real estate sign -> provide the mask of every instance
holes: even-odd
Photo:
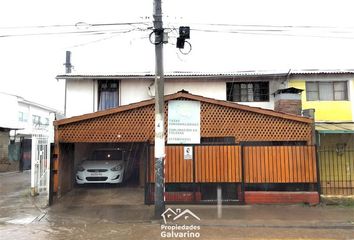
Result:
[[[200,101],[188,101],[172,100],[168,102],[168,135],[167,144],[200,144]]]

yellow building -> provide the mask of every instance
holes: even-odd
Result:
[[[321,193],[324,195],[334,195],[338,196],[349,195],[354,195],[354,123],[353,112],[354,106],[352,102],[354,77],[354,73],[349,72],[304,72],[291,74],[288,79],[288,86],[304,90],[301,97],[302,101],[302,109],[315,109],[315,115],[316,143],[318,147],[319,166]]]
[[[302,94],[302,109],[315,109],[315,122],[353,122],[353,105],[351,101],[352,91],[352,87],[354,79],[354,75],[350,74],[332,74],[324,73],[322,74],[295,74],[290,77],[288,84],[289,87],[293,87],[304,90]]]

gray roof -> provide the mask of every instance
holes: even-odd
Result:
[[[354,74],[354,69],[348,69],[344,70],[340,69],[328,70],[313,69],[303,70],[293,70],[289,70],[283,71],[276,70],[272,71],[248,71],[226,72],[182,72],[178,71],[172,72],[165,72],[164,76],[166,79],[181,78],[221,78],[244,77],[254,77],[258,76],[269,77],[285,77],[291,75],[326,74]],[[136,79],[140,78],[145,79],[153,79],[155,76],[155,74],[151,72],[137,72],[135,73],[113,73],[109,74],[95,73],[84,73],[82,74],[74,73],[58,75],[57,74],[56,79],[96,79],[122,79],[120,78],[129,79],[129,78]]]

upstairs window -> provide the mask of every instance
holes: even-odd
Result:
[[[33,126],[40,126],[41,124],[41,117],[37,115],[32,115],[32,122]]]
[[[227,99],[228,101],[239,102],[264,102],[269,101],[269,82],[234,82],[230,83],[227,83]]]
[[[306,93],[307,101],[341,101],[348,100],[347,83],[346,81],[321,82],[317,81],[318,82],[306,82]]]
[[[115,80],[102,80],[98,81],[98,111],[103,110],[111,108],[118,107],[119,104],[118,91],[119,82]]]
[[[18,111],[18,120],[21,122],[27,122],[28,120],[28,114],[20,111],[19,113]]]

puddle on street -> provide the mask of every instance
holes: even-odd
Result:
[[[15,224],[28,224],[33,222],[36,218],[36,216],[28,216],[30,217],[19,218],[13,219],[6,221],[6,223]]]

